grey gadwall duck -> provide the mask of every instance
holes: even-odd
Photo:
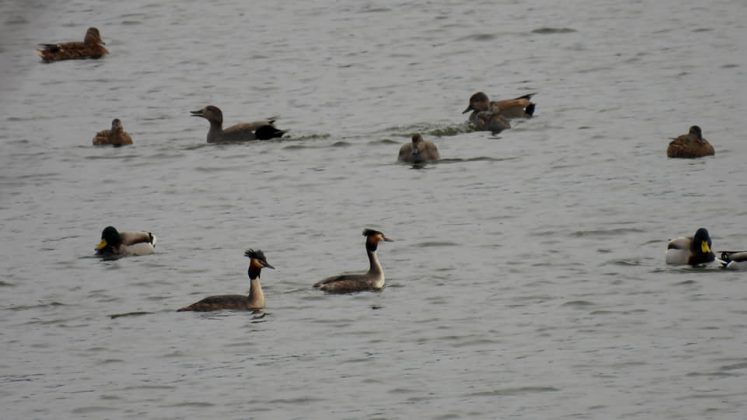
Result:
[[[343,294],[364,291],[377,291],[382,289],[385,284],[385,278],[384,273],[376,252],[378,244],[382,241],[392,241],[381,232],[370,229],[364,229],[363,234],[366,238],[365,246],[370,266],[368,272],[359,274],[343,274],[327,278],[313,285],[313,287],[329,293]]]
[[[111,129],[99,131],[94,137],[92,141],[93,145],[112,145],[116,147],[124,145],[132,145],[133,143],[132,139],[128,133],[124,131],[121,121],[118,119],[113,119]]]
[[[668,242],[667,250],[665,256],[666,264],[675,265],[684,265],[697,266],[706,264],[715,261],[715,256],[711,249],[712,241],[706,228],[699,228],[693,237],[681,237],[673,239]]]
[[[463,111],[463,114],[472,111],[470,117],[470,121],[474,123],[479,113],[484,112],[488,112],[501,115],[504,119],[525,118],[531,118],[535,110],[535,104],[531,102],[531,98],[535,93],[525,95],[512,99],[507,100],[491,101],[485,93],[481,92],[477,92],[470,97],[469,104],[467,108]]]
[[[185,307],[178,309],[178,311],[197,311],[202,312],[224,310],[261,311],[265,306],[265,299],[260,281],[260,275],[262,268],[274,269],[274,267],[268,263],[265,256],[261,250],[255,250],[250,249],[245,252],[245,256],[250,258],[248,273],[250,280],[250,287],[248,295],[219,295],[207,297],[197,302]]]
[[[706,139],[702,137],[702,132],[699,126],[691,126],[688,134],[682,135],[672,140],[669,144],[667,150],[667,156],[671,158],[695,158],[707,156],[715,154],[714,148]]]
[[[475,112],[470,117],[470,121],[476,130],[483,131],[490,131],[495,134],[499,133],[504,130],[512,128],[509,120],[499,113],[488,110],[489,111]]]
[[[113,258],[128,256],[133,256],[146,255],[154,253],[157,240],[156,236],[149,232],[120,232],[112,226],[108,226],[102,231],[101,240],[95,248],[97,256]]]
[[[240,123],[223,129],[223,117],[222,112],[217,106],[209,105],[202,109],[195,111],[190,111],[192,116],[205,118],[210,122],[210,128],[207,135],[207,143],[230,142],[236,142],[252,140],[265,140],[282,137],[285,131],[275,128],[273,118],[247,123]]]
[[[440,158],[437,146],[432,142],[424,139],[420,134],[416,134],[411,137],[411,142],[402,145],[399,151],[398,160],[403,162],[414,163],[420,163],[439,160]]]
[[[73,59],[97,59],[102,57],[108,53],[107,49],[102,46],[106,44],[102,40],[98,29],[94,27],[90,27],[87,31],[83,42],[71,42],[48,44],[40,44],[36,52],[41,58],[43,62],[50,62]]]
[[[736,269],[743,270],[747,269],[747,251],[721,251],[719,262],[723,268],[732,268]]]

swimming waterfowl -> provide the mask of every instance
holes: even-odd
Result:
[[[702,137],[702,132],[700,126],[691,126],[688,134],[681,135],[669,143],[667,150],[667,156],[671,158],[696,158],[715,154],[714,148],[706,139]]]
[[[71,42],[48,44],[40,44],[36,52],[41,58],[43,62],[51,62],[72,59],[97,59],[102,57],[108,53],[107,49],[102,46],[106,44],[102,40],[98,29],[94,27],[90,27],[87,31],[83,42]]]
[[[377,291],[383,289],[385,282],[385,276],[376,252],[379,242],[384,241],[392,241],[383,234],[382,232],[370,229],[365,229],[362,236],[366,236],[366,241],[365,245],[370,265],[368,272],[359,274],[343,274],[327,278],[313,285],[313,287],[329,293],[343,294],[364,291]]]
[[[463,111],[463,114],[472,111],[469,120],[475,124],[479,113],[488,111],[492,114],[498,114],[505,119],[524,118],[531,118],[535,110],[535,103],[531,102],[531,98],[535,93],[528,94],[512,99],[507,100],[491,101],[485,93],[481,92],[477,92],[470,97],[469,104],[467,108]]]
[[[223,122],[223,117],[222,112],[217,106],[208,105],[202,109],[195,111],[191,111],[191,116],[201,117],[207,119],[211,125],[207,135],[207,143],[228,142],[233,142],[253,140],[264,140],[282,137],[285,132],[274,127],[274,118],[247,123],[242,123],[234,125],[225,129],[222,128]]]
[[[712,242],[708,232],[705,228],[699,228],[693,237],[682,237],[673,239],[669,241],[665,256],[667,264],[674,265],[684,265],[697,266],[706,264],[715,261],[715,256],[711,249]]]
[[[92,141],[93,145],[112,145],[116,147],[124,145],[129,145],[133,144],[132,140],[129,134],[123,130],[122,122],[118,119],[114,119],[110,130],[103,130],[98,132],[94,137]]]
[[[245,251],[245,256],[250,258],[248,273],[250,280],[250,289],[248,295],[224,295],[210,296],[188,306],[179,309],[176,311],[198,311],[203,312],[221,310],[237,310],[260,311],[265,307],[265,300],[260,281],[260,275],[262,268],[274,269],[274,267],[267,262],[265,256],[261,250],[255,250],[249,249]]]
[[[432,161],[439,160],[440,158],[437,146],[431,141],[424,140],[420,134],[414,134],[411,139],[411,143],[407,143],[401,146],[398,157],[399,161],[414,163],[422,163],[428,161]]]
[[[505,118],[499,113],[488,110],[480,112],[474,114],[474,118],[471,117],[470,121],[477,131],[490,131],[495,134],[499,133],[506,129],[510,129],[511,127],[509,120]]]
[[[95,249],[98,256],[114,258],[126,256],[134,256],[145,255],[154,253],[157,240],[156,236],[149,232],[120,232],[112,226],[108,226],[102,231],[101,240]]]
[[[719,262],[723,268],[733,268],[743,270],[747,269],[747,251],[722,251],[720,257]]]

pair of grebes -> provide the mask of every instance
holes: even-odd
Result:
[[[326,278],[314,284],[313,287],[328,293],[340,294],[355,293],[365,291],[381,291],[385,284],[385,275],[377,254],[378,244],[383,241],[392,241],[381,232],[371,229],[365,229],[362,234],[366,237],[365,246],[369,262],[369,271],[362,273],[346,273]],[[210,296],[178,310],[183,311],[246,310],[251,311],[261,311],[265,305],[265,299],[260,280],[260,275],[263,268],[274,269],[261,250],[247,249],[244,254],[249,260],[248,275],[250,279],[249,295],[237,295],[239,294]],[[112,259],[128,256],[154,254],[157,238],[151,232],[120,232],[110,225],[103,230],[100,243],[96,246],[96,254],[104,258]]]

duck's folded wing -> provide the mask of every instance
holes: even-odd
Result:
[[[60,44],[50,44],[44,43],[42,44],[38,44],[39,49],[44,51],[47,52],[56,52],[60,50]]]
[[[156,237],[150,232],[120,232],[121,237],[123,245],[128,246],[141,243],[146,243],[155,246],[156,241]]]
[[[273,125],[274,121],[273,119],[264,119],[266,120],[261,120],[236,124],[227,128],[223,130],[224,134],[226,133],[248,131],[254,131],[260,127],[269,125]]]
[[[692,238],[686,237],[679,237],[681,238],[676,238],[669,241],[668,245],[668,249],[689,250],[692,242]]]

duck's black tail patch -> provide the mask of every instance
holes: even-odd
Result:
[[[527,113],[529,117],[533,116],[535,109],[535,105],[534,103],[530,103],[525,109],[526,115]]]

